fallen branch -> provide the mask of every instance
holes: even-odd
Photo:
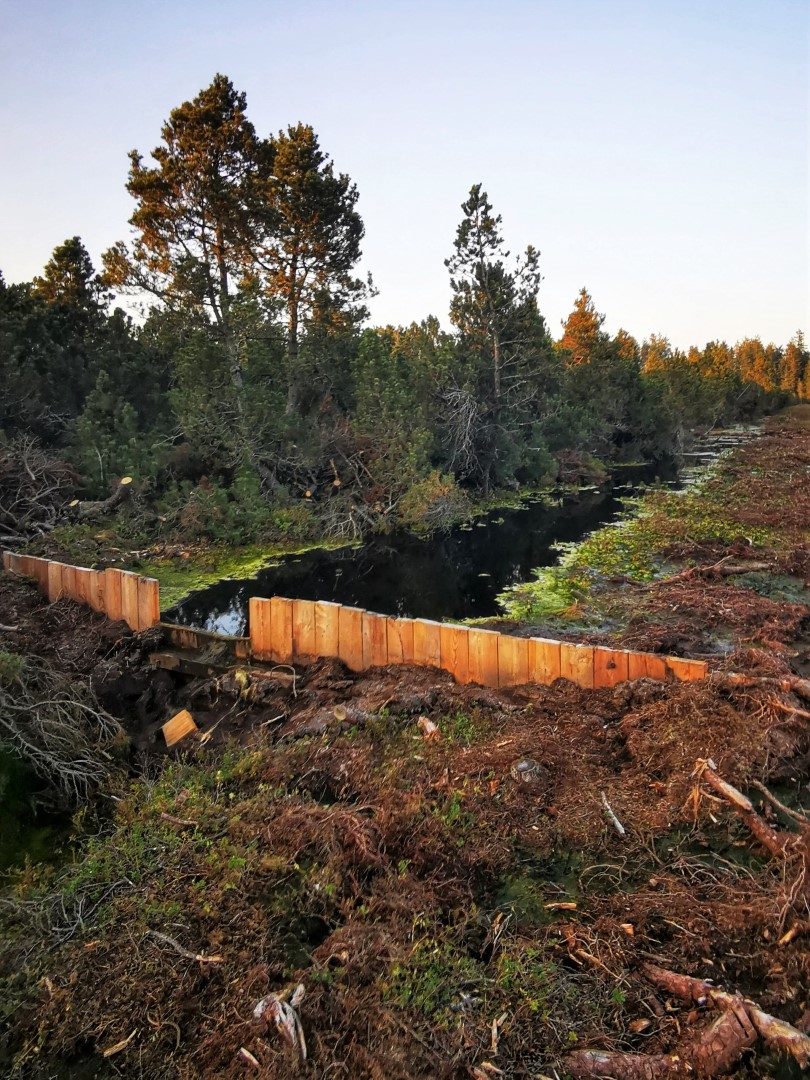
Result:
[[[771,1051],[792,1056],[802,1068],[810,1064],[810,1038],[791,1025],[767,1013],[741,995],[720,990],[710,982],[675,973],[646,962],[641,968],[642,975],[656,987],[690,1004],[718,1009],[722,1014],[697,1038],[684,1045],[675,1053],[650,1055],[592,1050],[577,1051],[566,1058],[566,1070],[575,1077],[606,1078],[613,1080],[664,1080],[669,1077],[695,1074],[705,1077],[721,1076],[731,1072],[742,1054],[761,1040]]]
[[[763,1011],[754,1003],[737,994],[730,993],[716,988],[711,982],[671,972],[652,964],[644,963],[641,970],[645,978],[654,985],[689,1003],[707,1005],[724,1010],[740,1007],[744,1008],[760,1038],[774,1051],[791,1055],[803,1068],[810,1063],[810,1037],[791,1025]]]
[[[222,955],[207,956],[203,954],[195,953],[186,949],[177,941],[173,938],[160,932],[149,930],[145,934],[169,946],[182,957],[203,964],[216,964],[224,962]]]
[[[803,837],[790,833],[782,833],[774,829],[761,818],[748,798],[718,775],[713,762],[709,759],[697,761],[694,775],[698,781],[702,780],[726,800],[743,820],[756,839],[767,849],[772,856],[784,858],[789,848],[794,847]]]
[[[601,801],[606,813],[608,819],[614,827],[616,831],[622,838],[626,837],[626,830],[608,802],[605,792],[601,791]]]

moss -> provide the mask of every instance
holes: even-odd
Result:
[[[597,591],[605,583],[619,578],[639,583],[653,581],[672,572],[674,568],[667,558],[667,551],[673,544],[713,542],[731,543],[743,536],[753,545],[773,544],[779,541],[778,528],[743,526],[731,508],[740,506],[742,495],[735,487],[735,477],[728,458],[723,458],[694,485],[685,491],[652,490],[640,497],[626,500],[626,511],[618,521],[596,531],[578,543],[557,545],[561,555],[557,566],[535,570],[533,581],[522,583],[500,594],[498,598],[508,616],[528,621],[570,614],[581,621],[583,605],[594,606],[594,618],[599,618]]]
[[[212,547],[189,552],[188,557],[178,556],[131,563],[129,568],[147,576],[157,578],[160,584],[161,609],[166,610],[174,606],[191,593],[223,580],[251,578],[282,557],[302,554],[312,550],[330,550],[351,545],[343,540],[313,544],[272,548],[251,546],[246,548]]]

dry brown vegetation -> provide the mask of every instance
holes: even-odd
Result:
[[[71,664],[94,673],[99,697],[128,727],[137,747],[136,778],[117,781],[114,817],[60,870],[27,869],[7,890],[5,905],[5,1064],[13,1077],[89,1076],[475,1078],[563,1076],[660,1077],[678,1075],[797,1076],[810,1048],[810,877],[810,687],[806,679],[808,608],[697,574],[642,591],[649,608],[625,633],[635,647],[659,646],[665,633],[678,635],[684,651],[723,632],[729,648],[713,654],[711,678],[702,683],[635,682],[592,692],[566,682],[498,691],[456,685],[442,672],[391,667],[353,675],[335,661],[298,669],[294,683],[269,671],[196,679],[145,669],[148,641],[115,635],[99,618],[62,603],[49,607],[24,585],[1,582],[21,630],[0,640],[55,656],[46,628],[73,618]],[[180,706],[190,708],[201,731],[167,754],[159,727]],[[808,545],[797,519],[793,573]],[[693,560],[707,566],[729,553],[721,547]]]

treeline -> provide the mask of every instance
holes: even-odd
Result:
[[[538,309],[539,255],[531,246],[516,260],[504,249],[500,220],[479,184],[468,194],[447,265],[452,287],[449,334],[434,317],[409,326],[363,329],[373,284],[356,276],[364,232],[354,183],[336,170],[311,127],[299,124],[263,139],[247,118],[245,97],[220,75],[200,95],[171,112],[150,165],[132,151],[127,188],[135,203],[131,241],[113,246],[98,273],[78,236],[57,247],[41,276],[29,284],[0,285],[0,534],[25,534],[2,475],[16,469],[33,473],[31,453],[51,455],[71,464],[74,486],[59,482],[59,498],[105,498],[123,474],[135,476],[138,497],[120,519],[129,533],[243,541],[279,536],[354,535],[398,521],[418,527],[450,521],[468,500],[501,489],[582,477],[615,460],[662,458],[677,451],[690,430],[754,417],[810,392],[809,356],[800,333],[783,348],[749,339],[732,346],[720,341],[682,353],[661,336],[639,343],[623,330],[611,337],[585,288],[556,341]],[[110,304],[115,295],[131,294],[144,308],[137,322]]]

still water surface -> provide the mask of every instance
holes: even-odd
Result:
[[[224,580],[189,596],[164,616],[173,622],[228,634],[245,633],[249,597],[254,596],[329,600],[391,615],[437,619],[483,617],[499,613],[495,596],[509,586],[529,579],[534,568],[551,565],[558,559],[555,543],[577,540],[617,517],[623,507],[621,501],[639,482],[650,482],[657,476],[652,466],[620,470],[617,482],[605,488],[547,500],[527,500],[520,508],[496,510],[466,525],[457,526],[422,540],[404,531],[372,539],[358,547],[327,551],[320,549],[280,560],[247,580]]]

